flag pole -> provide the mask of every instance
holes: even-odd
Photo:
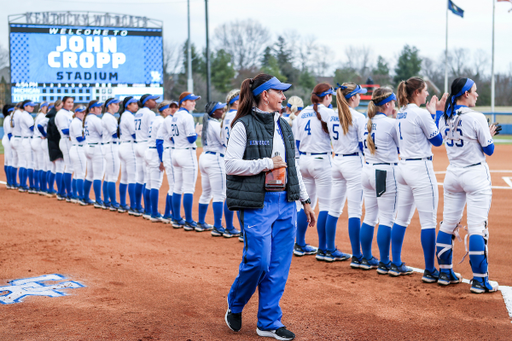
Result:
[[[494,73],[495,73],[494,67],[495,61],[495,6],[496,0],[492,0],[493,2],[493,10],[492,31],[492,56],[491,77],[491,106],[492,118],[492,122],[496,122],[495,107],[495,77]]]
[[[449,4],[447,4],[446,9],[446,37],[445,56],[445,71],[444,88],[444,92],[447,93],[448,93],[448,10]]]
[[[187,91],[192,93],[193,91],[193,85],[192,70],[191,49],[191,44],[190,23],[190,0],[188,0],[187,3],[187,10],[188,26],[188,30],[187,51],[187,64],[188,72],[187,87]]]

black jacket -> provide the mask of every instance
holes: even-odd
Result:
[[[47,127],[47,136],[48,146],[50,161],[55,161],[58,159],[63,158],[63,155],[61,151],[59,146],[60,138],[60,133],[57,128],[55,122],[55,117],[57,112],[55,108],[53,108],[47,113],[46,117],[49,119]]]

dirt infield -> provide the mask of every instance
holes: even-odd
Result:
[[[52,274],[60,274],[83,284],[84,288],[63,290],[70,296],[53,298],[47,297],[26,297],[22,303],[0,305],[0,340],[260,340],[255,333],[258,296],[254,296],[244,311],[244,325],[239,333],[231,332],[225,324],[226,296],[238,270],[243,244],[234,239],[214,238],[208,233],[188,232],[126,215],[62,202],[37,195],[22,194],[0,185],[0,286],[8,285],[9,280]],[[445,288],[421,283],[421,275],[393,278],[350,268],[348,262],[326,263],[317,261],[312,257],[294,257],[286,290],[281,303],[284,312],[283,323],[296,334],[298,340],[430,340],[434,339],[461,340],[511,340],[512,326],[501,292],[484,295],[470,294],[468,284],[461,284]],[[511,266],[512,262],[512,229],[508,226],[512,218],[512,189],[502,177],[512,176],[512,145],[497,145],[495,155],[488,158],[494,186],[504,187],[493,190],[493,202],[489,218],[490,240],[490,277],[503,285],[512,286]],[[405,237],[403,259],[408,265],[421,268],[424,264],[420,241],[420,227],[416,213]],[[346,211],[338,222],[337,246],[343,251],[350,252]],[[471,279],[470,263],[456,264],[464,254],[464,244],[456,243],[454,270]],[[445,171],[448,162],[443,148],[436,148],[434,167],[436,171]],[[315,229],[309,229],[306,240],[315,246],[317,238]],[[438,221],[442,220],[442,186],[440,196]],[[161,211],[165,202],[166,183],[161,192]],[[196,209],[200,191],[199,178],[195,197]],[[210,208],[207,218],[212,223],[213,216]],[[437,181],[442,182],[444,175],[439,173]],[[374,240],[374,255],[379,254]],[[5,176],[1,170],[0,180],[5,181]]]

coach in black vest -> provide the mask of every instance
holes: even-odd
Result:
[[[285,288],[291,262],[296,231],[296,201],[301,200],[311,227],[315,225],[315,219],[308,196],[295,160],[295,144],[293,134],[290,127],[285,120],[280,118],[279,111],[282,103],[286,98],[282,92],[289,89],[292,85],[282,83],[276,78],[265,74],[261,74],[252,79],[247,79],[242,83],[240,95],[240,105],[233,123],[225,159],[227,179],[227,205],[230,210],[238,210],[244,239],[243,259],[239,269],[239,273],[232,286],[228,296],[228,308],[225,318],[229,328],[236,332],[240,330],[242,325],[242,310],[257,288],[259,289],[259,302],[257,330],[258,335],[272,337],[281,340],[292,340],[296,336],[281,323],[282,312],[279,303]]]

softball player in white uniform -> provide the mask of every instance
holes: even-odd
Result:
[[[469,254],[473,275],[471,292],[478,293],[495,292],[498,288],[498,283],[489,281],[487,253],[488,233],[487,221],[492,199],[491,179],[485,155],[493,155],[494,147],[492,136],[498,133],[502,128],[493,124],[489,129],[484,115],[471,109],[476,103],[478,97],[476,84],[470,78],[456,78],[452,84],[451,92],[444,115],[440,120],[440,131],[443,136],[448,157],[450,163],[447,169],[444,185],[444,207],[443,218],[437,238],[437,255],[440,268],[439,284],[444,285],[460,282],[461,276],[453,272],[452,254],[453,244],[467,201],[467,217],[469,241]]]
[[[41,134],[44,139],[41,144],[42,152],[45,158],[46,167],[45,165],[46,172],[45,179],[46,177],[45,193],[48,197],[52,197],[56,194],[54,188],[56,172],[56,164],[50,160],[47,136],[47,130],[49,119],[46,115],[37,123],[36,128]],[[47,112],[49,112],[54,107],[52,102],[51,104],[50,102]]]
[[[135,127],[135,120],[134,116],[138,109],[138,101],[132,97],[126,97],[123,101],[123,105],[124,111],[120,114],[118,132],[119,130],[119,155],[121,172],[121,176],[119,188],[120,196],[120,207],[118,211],[122,213],[126,211],[131,215],[139,216],[141,214],[135,210],[136,206],[135,196],[136,180],[136,161],[135,144],[136,140]],[[126,194],[127,190],[129,195],[130,205],[127,205],[126,200]]]
[[[19,109],[21,102],[16,105],[11,113],[10,117],[11,135],[12,133],[11,144],[12,161],[13,169],[13,177],[14,181],[17,185],[17,189],[21,189],[21,185],[18,181],[18,177],[21,182],[21,176],[19,154],[21,151],[21,145],[22,141],[21,132],[21,126],[15,124],[16,118],[17,116],[21,115],[21,110]]]
[[[365,131],[365,138],[363,142],[366,162],[363,168],[362,177],[365,205],[365,216],[360,235],[363,257],[359,268],[368,270],[376,267],[379,274],[388,274],[390,266],[389,253],[390,253],[391,231],[396,213],[397,187],[396,174],[398,170],[398,139],[394,117],[396,116],[395,104],[396,100],[395,94],[389,88],[378,88],[373,91],[372,99],[368,106],[368,119]],[[372,244],[375,225],[379,223],[377,239],[380,255],[380,263],[372,254]]]
[[[348,203],[348,232],[352,249],[352,258],[350,266],[354,268],[359,268],[362,261],[362,256],[360,248],[360,235],[363,193],[361,182],[361,174],[363,165],[362,154],[362,145],[366,120],[365,116],[354,109],[359,106],[360,94],[366,93],[366,89],[354,83],[343,83],[337,90],[337,102],[338,114],[332,111],[328,123],[330,136],[334,151],[334,155],[332,172],[333,186],[330,199],[331,203],[327,220],[326,229],[327,248],[332,257],[325,260],[347,260],[350,256],[335,249],[335,238],[338,219],[347,200]]]
[[[78,202],[83,206],[88,205],[84,200],[84,181],[86,173],[86,159],[84,149],[85,136],[83,126],[83,120],[86,108],[85,106],[80,106],[75,109],[75,115],[70,125],[69,132],[70,140],[71,138],[70,159],[74,171],[73,178],[76,182],[76,194],[78,198]]]
[[[334,92],[331,86],[326,83],[316,85],[311,96],[312,105],[305,108],[297,118],[297,133],[294,137],[300,154],[299,164],[302,177],[311,201],[312,208],[315,209],[317,197],[319,204],[319,214],[317,224],[319,243],[318,249],[306,244],[305,237],[308,224],[305,213],[302,208],[297,217],[297,231],[296,242],[294,246],[294,254],[298,256],[314,254],[318,251],[317,259],[322,260],[330,259],[335,257],[327,250],[325,230],[332,184],[331,145],[327,123],[333,114],[332,110],[326,107],[331,103]]]
[[[101,119],[97,116],[101,115],[101,108],[104,103],[94,100],[88,103],[89,104],[86,110],[86,114],[83,121],[84,132],[86,137],[86,142],[85,151],[87,171],[86,179],[84,183],[84,199],[87,204],[94,204],[95,208],[106,208],[103,204],[101,197],[102,181],[104,173],[104,161],[101,144],[102,140],[103,128]],[[91,186],[93,186],[95,197],[95,202],[92,202],[89,197]]]
[[[72,109],[74,104],[74,99],[71,97],[64,97],[62,101],[64,106],[57,113],[55,117],[55,123],[60,133],[60,137],[59,147],[63,155],[64,165],[64,170],[62,182],[63,183],[62,190],[59,194],[61,198],[65,198],[69,202],[71,202],[72,196],[72,174],[73,172],[71,163],[69,157],[69,150],[71,146],[69,135],[69,127],[73,117]]]
[[[11,118],[14,107],[11,105],[5,105],[3,108],[4,121],[3,122],[4,135],[2,138],[2,145],[4,149],[4,169],[6,174],[7,182],[7,189],[15,189],[17,186],[17,182],[15,176],[13,176],[14,170],[12,162],[12,150],[10,141],[12,137]]]
[[[142,214],[149,219],[151,214],[150,203],[150,190],[146,187],[147,177],[147,171],[145,165],[145,152],[148,146],[149,132],[149,128],[152,121],[155,117],[155,113],[151,110],[157,107],[156,101],[154,101],[160,97],[147,94],[141,97],[139,101],[139,109],[135,116],[134,123],[135,121],[136,147],[136,164],[137,168],[136,175],[136,208],[139,213]],[[144,196],[144,210],[142,207],[142,196]]]
[[[433,170],[431,145],[438,146],[442,145],[442,139],[435,122],[436,106],[444,107],[444,103],[438,103],[437,97],[433,96],[430,102],[426,104],[427,110],[418,107],[425,103],[428,95],[427,84],[420,78],[414,77],[399,83],[397,96],[400,108],[396,122],[401,160],[399,164],[399,171],[397,175],[398,189],[397,214],[392,230],[392,253],[393,259],[388,273],[392,276],[411,274],[412,270],[401,261],[401,250],[406,229],[417,207],[421,225],[421,241],[424,253],[425,263],[425,270],[422,280],[427,283],[433,283],[437,281],[439,273],[435,267],[435,235],[438,198],[438,187],[436,177]]]
[[[30,142],[33,135],[34,121],[30,113],[32,113],[36,104],[28,100],[27,100],[22,103],[20,107],[22,110],[15,112],[12,118],[14,139],[16,139],[14,144],[17,155],[19,171],[20,185],[19,192],[26,192],[30,189],[27,183],[28,172],[28,168],[32,163],[33,155]]]
[[[34,156],[35,171],[34,178],[35,188],[39,194],[44,194],[46,191],[46,176],[48,161],[47,163],[48,154],[43,147],[47,142],[38,127],[46,119],[46,115],[48,106],[48,102],[42,102],[39,107],[39,111],[35,119],[33,139],[31,141],[31,145]]]
[[[102,121],[103,129],[103,145],[102,149],[105,160],[105,169],[104,190],[106,181],[107,185],[107,195],[104,194],[104,205],[112,211],[116,211],[120,208],[116,198],[116,184],[119,176],[120,166],[118,143],[118,123],[114,115],[119,109],[119,103],[120,101],[114,98],[108,98],[104,104]]]
[[[191,93],[185,92],[180,95],[179,102],[180,108],[174,115],[172,120],[173,138],[175,144],[175,148],[172,159],[173,163],[175,179],[173,198],[173,225],[181,226],[188,231],[194,230],[197,224],[192,218],[193,195],[198,173],[198,165],[196,153],[196,146],[197,134],[195,130],[193,117],[191,113],[195,108],[196,100],[202,98]],[[183,194],[183,203],[185,214],[185,220],[181,219],[180,211],[182,192]]]

